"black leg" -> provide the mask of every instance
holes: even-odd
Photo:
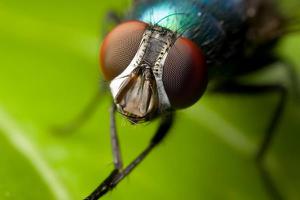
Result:
[[[279,101],[275,109],[272,117],[266,130],[265,135],[258,151],[256,155],[256,163],[257,161],[258,168],[265,183],[267,189],[272,196],[274,200],[282,200],[283,198],[278,189],[272,181],[271,177],[270,176],[264,166],[264,160],[268,152],[268,150],[272,144],[272,139],[273,139],[276,132],[276,128],[279,123],[281,117],[283,113],[286,103],[287,91],[284,87],[280,86],[274,86],[273,88],[269,88],[269,91],[273,91],[279,93],[280,97]]]
[[[119,171],[121,171],[123,167],[123,163],[122,161],[120,147],[118,138],[117,134],[116,125],[115,116],[116,108],[114,104],[113,102],[113,104],[110,113],[110,127],[111,141],[113,156],[115,169],[116,169]]]
[[[299,89],[300,84],[299,79],[297,75],[297,73],[294,66],[289,61],[282,59],[281,58],[280,62],[285,69],[287,73],[287,75],[290,81],[292,91],[293,91],[296,101],[299,101],[300,99],[300,87]]]
[[[258,169],[267,190],[273,200],[282,200],[283,198],[279,191],[273,182],[268,172],[265,168],[264,164],[264,160],[272,144],[272,141],[274,137],[276,132],[276,128],[279,122],[284,110],[286,102],[287,92],[286,88],[280,85],[243,85],[233,81],[225,83],[221,86],[214,89],[214,91],[219,92],[225,93],[248,94],[255,94],[272,93],[270,92],[278,93],[280,99],[275,109],[271,119],[266,129],[264,137],[260,146],[255,156],[255,161],[257,164]]]
[[[115,162],[115,168],[108,177],[87,197],[86,196],[85,200],[96,200],[98,199],[112,189],[131,172],[138,164],[142,162],[145,157],[150,153],[152,149],[160,143],[167,134],[172,125],[173,121],[173,113],[169,113],[164,116],[162,116],[162,120],[155,134],[151,140],[149,144],[144,151],[143,151],[124,169],[121,170],[117,168],[122,165],[119,164]],[[115,132],[115,128],[114,117],[112,117],[111,131]],[[114,148],[113,146],[114,156],[119,155],[121,154],[117,152],[119,148],[120,147]],[[111,115],[115,115],[114,108],[113,107]],[[116,134],[112,132],[112,138],[114,138]],[[112,142],[114,146],[116,142]],[[119,160],[115,158],[116,161]],[[117,141],[116,144],[118,143]]]

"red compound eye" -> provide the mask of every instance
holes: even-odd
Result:
[[[163,71],[163,84],[171,104],[173,108],[184,108],[189,106],[195,103],[201,96],[206,88],[207,82],[207,71],[206,66],[205,57],[202,52],[196,44],[190,40],[186,38],[179,38],[172,47],[169,51],[165,63]]]
[[[137,52],[139,46],[144,32],[146,28],[147,24],[139,21],[130,21],[122,23],[115,28],[107,35],[102,44],[101,48],[100,57],[101,69],[103,73],[106,80],[111,80],[120,74],[130,63],[134,57]]]

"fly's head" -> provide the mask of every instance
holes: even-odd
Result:
[[[108,34],[103,42],[100,55],[101,69],[106,80],[110,81],[110,87],[113,98],[119,112],[134,123],[147,121],[165,112],[175,109],[188,107],[197,101],[203,93],[206,87],[207,81],[207,73],[204,56],[199,47],[187,38],[179,37],[176,32],[157,26],[149,25],[139,21],[129,21],[119,25]]]

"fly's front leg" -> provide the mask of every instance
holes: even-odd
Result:
[[[162,116],[162,120],[155,134],[152,138],[148,146],[129,164],[126,168],[122,169],[122,164],[120,152],[119,145],[116,132],[115,119],[114,114],[115,116],[115,107],[113,106],[111,113],[111,127],[111,136],[113,149],[114,161],[115,168],[107,178],[87,197],[86,196],[85,200],[96,200],[107,193],[107,192],[111,190],[133,170],[138,164],[142,162],[147,155],[151,152],[151,150],[159,144],[167,134],[173,123],[173,113],[169,113],[164,116]]]
[[[284,110],[286,104],[287,90],[284,86],[280,85],[244,85],[237,82],[231,81],[233,82],[228,82],[223,84],[219,87],[215,88],[215,92],[229,93],[242,94],[258,94],[271,93],[271,92],[279,94],[279,100],[267,127],[264,136],[257,152],[255,156],[255,161],[257,165],[258,169],[266,188],[272,199],[277,200],[282,200],[283,198],[264,165],[264,161],[269,150],[272,144],[272,140],[273,140],[276,132],[276,128],[279,122]]]
[[[172,126],[174,118],[174,113],[169,113],[162,116],[162,120],[155,134],[150,141],[149,145],[123,170],[122,173],[119,174],[116,179],[115,179],[113,184],[116,185],[134,169],[139,163],[143,161],[143,160],[153,149],[155,147],[163,140],[169,131]]]
[[[116,122],[115,118],[116,108],[113,102],[110,112],[110,134],[112,149],[114,165],[114,169],[106,179],[97,187],[93,193],[86,198],[86,200],[96,200],[105,194],[110,190],[113,188],[112,185],[118,174],[121,173],[123,165],[120,148],[118,136],[117,137]]]
[[[282,65],[285,69],[291,85],[292,91],[294,94],[296,101],[299,101],[300,99],[300,84],[298,74],[294,66],[289,61],[282,59],[280,61]]]
[[[263,140],[258,151],[256,155],[256,160],[258,167],[258,168],[265,183],[267,189],[272,196],[274,200],[282,200],[283,198],[279,191],[273,182],[270,176],[264,166],[264,161],[269,149],[272,144],[272,141],[276,132],[276,128],[278,125],[286,104],[287,91],[285,87],[279,85],[275,86],[275,85],[266,89],[269,92],[277,92],[279,95],[279,101],[277,104],[272,117],[266,130],[265,133]]]
[[[114,102],[113,104],[110,111],[110,132],[112,149],[114,162],[115,169],[119,171],[119,172],[121,171],[123,167],[123,163],[122,161],[120,148],[119,141],[117,134],[116,125],[115,115],[116,109]]]

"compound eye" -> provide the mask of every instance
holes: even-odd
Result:
[[[184,108],[190,106],[196,102],[201,96],[206,89],[207,81],[207,71],[206,66],[205,57],[201,50],[195,43],[190,40],[186,38],[179,38],[171,48],[168,54],[164,65],[163,74],[163,81],[164,87],[172,107],[175,108]]]
[[[120,74],[130,63],[134,57],[137,52],[139,46],[142,39],[143,34],[146,28],[147,24],[139,21],[129,21],[121,24],[114,28],[105,38],[102,44],[100,52],[100,57],[101,69],[103,73],[106,80],[111,80]]]

